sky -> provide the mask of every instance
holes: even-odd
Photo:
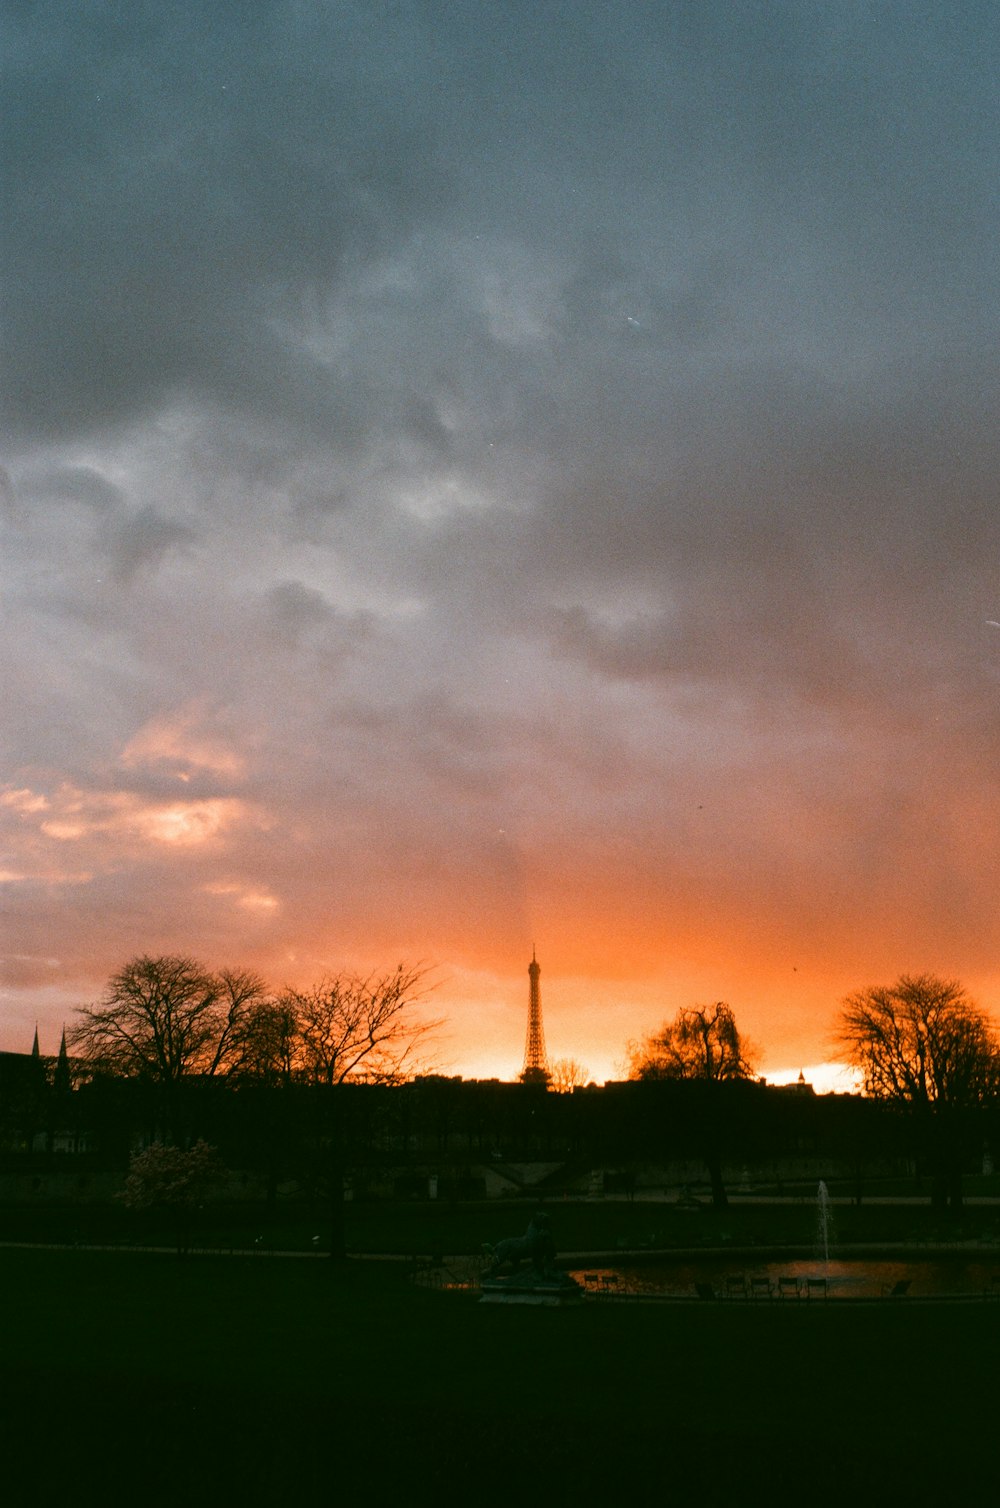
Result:
[[[55,1051],[61,1025],[136,953],[177,953],[260,970],[276,988],[336,972],[427,965],[445,1072],[513,1077],[522,1067],[532,946],[537,947],[549,1057],[577,1059],[598,1081],[619,1072],[628,1044],[692,1004],[728,1000],[769,1075],[826,1062],[845,994],[914,971],[958,977],[990,1013],[1000,1012],[1000,516],[996,496],[998,385],[998,11],[988,4],[646,0],[453,0],[39,3],[7,6],[3,20],[2,379],[0,1049]]]

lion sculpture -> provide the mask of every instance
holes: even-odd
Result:
[[[494,1246],[484,1245],[483,1250],[490,1260],[490,1264],[484,1275],[491,1276],[505,1265],[516,1271],[523,1260],[530,1260],[537,1274],[542,1275],[549,1269],[555,1254],[553,1241],[548,1228],[548,1216],[538,1213],[532,1219],[524,1235],[503,1239]]]

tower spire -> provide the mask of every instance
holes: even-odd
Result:
[[[523,1068],[520,1077],[522,1082],[547,1084],[550,1075],[547,1063],[540,997],[540,966],[537,961],[536,950],[533,943],[532,958],[528,967],[529,981],[529,1011]]]
[[[57,1094],[68,1094],[71,1090],[72,1084],[66,1037],[65,1025],[62,1031],[60,1047],[54,1074],[53,1087]]]

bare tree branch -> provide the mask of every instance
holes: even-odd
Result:
[[[191,1075],[226,1077],[241,1070],[251,1049],[251,1024],[268,997],[264,981],[252,971],[225,969],[213,974],[192,957],[168,956],[134,958],[112,977],[99,1004],[79,1009],[77,1024],[68,1035],[69,1040],[92,1066],[106,1072],[142,1078],[163,1085],[175,1085]]]
[[[960,983],[927,975],[902,975],[892,987],[870,987],[851,994],[843,1003],[838,1040],[843,1058],[863,1074],[865,1090],[871,1097],[931,1108],[977,1106],[1000,1091],[1000,1041],[984,1012],[969,999]]]
[[[413,1009],[426,993],[426,970],[400,965],[391,973],[362,976],[347,974],[327,977],[311,990],[285,989],[278,1004],[290,1014],[296,1025],[294,1061],[298,1070],[310,1081],[332,1085],[351,1079],[373,1082],[397,1082],[422,1068],[416,1054],[442,1023],[417,1017]]]
[[[130,961],[110,981],[101,1003],[78,1011],[79,1021],[69,1034],[69,1040],[90,1064],[105,1071],[146,1078],[160,1084],[175,1084],[192,1072],[205,1071],[211,1066],[218,1034],[219,981],[192,958],[175,956],[143,956]]]
[[[589,1070],[573,1058],[563,1058],[552,1063],[550,1073],[549,1086],[555,1093],[571,1093],[576,1087],[584,1087],[590,1080]]]

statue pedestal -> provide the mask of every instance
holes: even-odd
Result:
[[[579,1304],[583,1299],[585,1290],[572,1278],[565,1273],[545,1274],[526,1273],[503,1277],[484,1277],[480,1284],[482,1296],[480,1302],[496,1304],[524,1304],[553,1307],[563,1307]]]

